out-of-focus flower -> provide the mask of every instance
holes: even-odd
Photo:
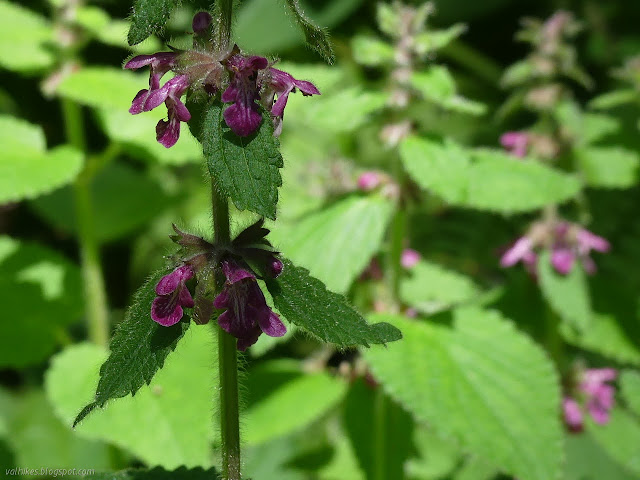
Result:
[[[381,173],[376,171],[368,171],[361,173],[357,180],[357,184],[359,189],[363,191],[371,191],[377,188],[383,182],[383,177]]]
[[[151,316],[153,320],[163,326],[171,326],[179,322],[183,315],[183,307],[190,308],[194,307],[194,301],[185,283],[194,276],[194,271],[190,265],[182,265],[160,279],[155,289],[157,296],[152,303],[151,312]]]
[[[214,307],[220,309],[227,309],[218,318],[218,323],[221,328],[238,339],[237,344],[238,350],[243,351],[255,343],[263,332],[271,337],[280,337],[286,333],[286,328],[278,316],[269,307],[253,273],[247,268],[243,267],[233,259],[227,259],[222,262],[222,269],[227,281],[222,291],[214,300]]]
[[[522,157],[526,156],[528,147],[530,140],[529,133],[513,131],[504,133],[500,138],[500,142],[503,147],[513,155],[517,157]]]
[[[411,269],[420,261],[421,257],[420,253],[415,250],[407,248],[402,251],[401,258],[401,265],[406,269]]]
[[[563,410],[565,422],[570,431],[580,432],[583,427],[584,408],[596,423],[603,425],[609,422],[610,412],[614,405],[615,388],[606,382],[613,382],[617,377],[617,371],[612,368],[603,368],[599,369],[586,369],[579,374],[577,388],[573,396],[566,396],[563,401]]]

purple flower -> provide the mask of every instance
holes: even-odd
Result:
[[[232,73],[231,83],[222,95],[222,102],[227,103],[233,103],[225,110],[223,115],[226,123],[236,135],[245,137],[253,133],[259,126],[262,118],[256,100],[260,99],[257,83],[258,71],[267,67],[268,63],[266,58],[258,56],[251,56],[247,57],[237,54],[229,58],[227,62],[227,67]]]
[[[151,316],[154,321],[164,326],[171,326],[179,322],[183,315],[183,307],[191,308],[195,305],[193,299],[185,283],[194,276],[194,271],[190,265],[182,265],[169,274],[161,278],[155,289],[157,296],[153,301],[151,309]]]
[[[176,59],[176,54],[172,52],[160,52],[152,55],[140,55],[133,58],[125,64],[124,68],[129,69],[136,70],[145,66],[150,66],[149,89],[144,89],[138,92],[133,101],[129,112],[133,114],[138,114],[144,111],[148,111],[155,107],[146,108],[146,103],[150,95],[155,91],[160,88],[160,79],[175,65]]]
[[[577,432],[581,431],[583,426],[583,418],[582,411],[578,402],[570,397],[565,397],[563,400],[563,406],[564,420],[570,431]]]
[[[526,155],[529,142],[529,135],[525,132],[518,132],[514,131],[504,133],[500,138],[500,142],[503,147],[513,155],[517,157],[523,157]]]
[[[214,307],[220,309],[227,309],[218,318],[218,322],[221,328],[238,339],[237,344],[238,350],[243,351],[255,343],[263,332],[271,337],[280,337],[286,333],[286,327],[275,313],[269,307],[253,273],[249,270],[244,268],[232,259],[222,261],[222,270],[227,279],[224,288],[214,301]]]
[[[357,182],[358,188],[363,191],[371,191],[378,187],[382,182],[382,176],[379,172],[375,171],[365,171],[358,177]]]
[[[212,22],[212,16],[207,12],[202,11],[195,14],[192,21],[192,29],[195,34],[202,34],[208,29]]]
[[[510,267],[521,261],[528,266],[536,265],[537,257],[533,249],[534,245],[530,237],[526,236],[522,236],[502,255],[500,263],[502,267]]]
[[[406,269],[411,269],[420,261],[421,257],[420,253],[413,249],[407,248],[402,251],[401,258],[401,265]]]
[[[305,96],[316,95],[320,95],[320,93],[313,83],[307,81],[297,80],[289,74],[283,71],[273,68],[269,68],[270,80],[268,89],[271,93],[271,99],[275,93],[277,100],[272,104],[271,113],[275,119],[276,125],[274,135],[279,136],[282,130],[282,121],[284,112],[288,99],[289,94],[297,89]]]

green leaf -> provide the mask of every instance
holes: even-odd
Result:
[[[621,373],[619,381],[622,396],[629,410],[640,417],[640,373],[636,370],[631,370],[627,369]]]
[[[431,191],[441,197],[451,205],[507,213],[523,212],[538,209],[549,204],[561,203],[573,197],[580,189],[580,182],[575,178],[554,170],[533,160],[517,160],[501,151],[488,149],[482,149],[467,151],[451,142],[443,144],[431,140],[415,137],[409,137],[401,145],[400,151],[404,166],[413,179],[422,187]]]
[[[368,480],[379,478],[390,479],[397,479],[404,478],[404,464],[412,452],[412,443],[413,425],[411,416],[382,392],[366,384],[364,379],[358,379],[352,384],[344,404],[343,421],[353,448],[361,468],[365,473]],[[377,466],[376,458],[379,453],[379,442],[383,442],[385,448],[384,459],[381,467]],[[376,472],[376,468],[380,468],[382,472],[380,477],[380,471]]]
[[[515,330],[512,324],[497,313],[476,308],[455,310],[453,328],[412,321],[399,316],[377,315],[375,319],[390,321],[403,331],[403,341],[390,344],[387,349],[373,348],[363,353],[377,380],[381,382],[385,389],[420,421],[425,421],[442,435],[450,436],[468,450],[522,480],[546,480],[559,477],[563,452],[563,435],[559,417],[560,393],[558,376],[545,353],[527,337]]]
[[[180,5],[181,0],[136,0],[133,7],[132,22],[127,38],[129,45],[136,45],[163,28],[167,22],[172,11]]]
[[[395,8],[392,4],[387,4],[380,2],[377,4],[376,15],[376,20],[381,31],[393,38],[397,38],[401,33],[402,24],[401,26],[402,19],[400,18],[399,9]]]
[[[112,241],[134,232],[154,218],[172,204],[173,198],[164,193],[159,183],[149,176],[137,171],[123,163],[112,163],[97,174],[90,186],[90,191],[94,212],[94,233],[99,241],[104,242]],[[64,188],[35,200],[31,205],[37,213],[58,229],[71,233],[77,233],[77,226],[74,202],[74,191],[70,188]],[[137,208],[130,208],[133,204]]]
[[[390,44],[375,37],[363,35],[357,35],[351,40],[351,45],[355,61],[363,65],[370,66],[378,66],[388,64],[393,61],[394,53],[393,47]]]
[[[531,79],[535,74],[533,66],[531,62],[526,60],[522,60],[515,63],[506,68],[506,69],[501,80],[501,86],[505,88],[510,88],[516,86],[521,85]]]
[[[434,263],[422,260],[409,270],[408,277],[401,282],[401,298],[408,304],[426,313],[431,313],[449,308],[454,305],[468,301],[479,294],[480,290],[472,280],[464,275],[444,268]]]
[[[464,24],[456,24],[446,29],[440,30],[431,30],[422,33],[415,36],[413,48],[420,55],[426,55],[445,47],[458,37],[464,33],[467,29]]]
[[[313,23],[304,13],[300,7],[298,0],[285,0],[288,7],[295,20],[305,37],[308,46],[321,55],[327,63],[332,64],[336,58],[327,32]]]
[[[72,181],[81,170],[83,163],[83,154],[71,146],[59,146],[47,152],[44,135],[40,127],[7,115],[0,115],[0,143],[3,147],[3,153],[0,159],[0,204],[36,197],[41,194],[49,192]]]
[[[105,108],[126,111],[130,108],[131,102],[137,93],[148,84],[148,77],[143,74],[137,74],[127,70],[123,70],[110,67],[85,67],[63,78],[58,86],[57,93],[63,97],[94,108]],[[154,131],[150,134],[154,137]]]
[[[455,82],[447,68],[437,65],[431,67],[425,71],[413,73],[410,80],[412,86],[418,90],[424,98],[443,108],[450,110],[477,115],[483,114],[487,108],[484,105],[465,98],[457,94]]]
[[[579,332],[584,332],[591,325],[592,311],[589,290],[585,273],[581,265],[576,263],[567,275],[563,275],[555,271],[551,263],[551,253],[547,249],[538,256],[537,270],[539,276],[541,292],[554,312],[560,316],[570,326]]]
[[[211,480],[222,479],[219,473],[213,468],[206,470],[201,467],[191,468],[189,469],[183,466],[175,470],[167,471],[160,467],[156,467],[149,470],[135,470],[133,469],[109,473],[95,473],[84,476],[84,480]]]
[[[204,327],[190,331],[177,348],[176,353],[168,358],[163,369],[156,374],[148,387],[144,386],[132,397],[122,398],[107,404],[104,409],[96,411],[75,428],[76,435],[86,438],[103,440],[123,448],[148,465],[160,465],[166,468],[205,466],[211,465],[210,444],[214,441],[215,433],[212,411],[217,405],[215,368],[216,364],[215,338],[211,328]],[[45,377],[45,384],[48,397],[55,408],[57,416],[69,427],[77,413],[87,401],[92,399],[98,383],[100,366],[109,354],[104,348],[85,343],[71,346],[53,358],[52,364]]]
[[[155,128],[159,118],[149,115],[131,115],[127,110],[101,109],[96,112],[104,130],[108,136],[130,154],[143,159],[151,159],[166,165],[182,165],[186,163],[200,161],[202,157],[202,148],[187,128],[181,129],[179,141],[172,147],[168,149],[156,141]]]
[[[219,103],[213,102],[206,107],[201,124],[195,123],[191,127],[201,141],[210,174],[215,177],[222,191],[231,198],[236,207],[240,210],[246,209],[275,220],[278,197],[278,188],[282,183],[279,169],[283,167],[283,161],[279,151],[279,142],[273,135],[272,121],[268,113],[263,113],[263,120],[257,132],[247,137],[239,137],[230,130],[223,118],[223,108]]]
[[[270,236],[272,243],[293,261],[309,269],[310,273],[325,283],[329,289],[344,294],[356,278],[366,267],[372,258],[379,250],[382,244],[385,231],[393,210],[392,202],[381,196],[376,195],[360,196],[354,195],[341,200],[328,207],[306,215],[299,223],[276,224]]]
[[[636,418],[627,412],[618,408],[614,408],[611,412],[609,422],[605,425],[597,425],[587,415],[587,431],[591,434],[594,439],[608,454],[612,458],[629,471],[636,475],[640,475],[640,436],[640,424]]]
[[[414,435],[415,446],[420,457],[410,459],[406,464],[407,478],[414,480],[435,480],[443,478],[450,478],[451,474],[462,459],[459,446],[454,443],[445,440],[439,437],[429,428],[423,425],[421,425],[416,428]]]
[[[320,417],[336,405],[346,392],[346,383],[323,372],[304,374],[297,362],[284,360],[265,362],[249,370],[246,380],[249,405],[242,417],[243,425],[242,440],[249,445],[261,444],[300,430]],[[294,410],[297,415],[290,415]]]
[[[123,322],[119,325],[110,342],[110,355],[100,369],[100,378],[94,400],[79,413],[74,421],[75,426],[97,407],[103,407],[108,400],[135,394],[145,383],[149,384],[157,371],[163,367],[166,358],[186,332],[190,325],[189,319],[185,318],[171,327],[164,327],[154,322],[150,317],[151,305],[156,295],[154,286],[167,272],[161,269],[153,274],[141,288],[136,292]]]
[[[594,98],[589,103],[589,107],[595,109],[604,110],[616,107],[637,101],[638,93],[635,89],[621,89],[605,93]]]
[[[3,320],[0,324],[0,367],[21,367],[38,363],[46,359],[59,342],[65,327],[79,319],[83,312],[83,303],[81,299],[82,283],[80,272],[76,266],[56,252],[35,244],[20,242],[5,236],[0,236],[0,288],[3,293],[2,314]]]
[[[53,409],[42,390],[24,390],[18,395],[9,394],[4,390],[0,390],[0,418],[6,421],[6,439],[15,455],[16,467],[37,469],[39,474],[26,478],[53,478],[53,469],[91,469],[104,470],[110,467],[110,452],[108,446],[100,442],[80,438],[75,434],[55,416]],[[51,469],[51,472],[41,473],[40,468]]]
[[[593,187],[606,188],[628,188],[634,186],[638,179],[638,167],[640,164],[640,159],[637,153],[633,151],[618,147],[587,147],[589,148],[578,149],[574,151],[575,157],[588,185]]]
[[[398,340],[403,336],[398,329],[386,323],[368,324],[364,319],[347,301],[343,296],[327,290],[323,283],[310,275],[306,269],[294,266],[289,260],[284,259],[283,273],[276,279],[266,280],[267,287],[273,298],[276,308],[290,321],[325,342],[332,343],[344,348],[349,346],[362,345],[368,347],[370,343],[380,344]]]
[[[567,323],[562,323],[559,328],[564,339],[568,342],[581,348],[595,352],[619,362],[640,365],[640,349],[634,336],[629,333],[622,320],[611,315],[593,313],[589,328],[581,332],[577,332]]]
[[[594,440],[589,432],[584,432],[578,435],[572,434],[567,435],[567,457],[565,469],[565,480],[601,480],[605,479],[616,480],[633,480],[638,478],[625,470],[609,456]]]
[[[45,45],[53,40],[53,28],[47,20],[31,10],[14,3],[4,0],[0,0],[0,48],[3,52],[0,56],[0,66],[9,70],[27,73],[46,69],[54,63],[54,51]]]

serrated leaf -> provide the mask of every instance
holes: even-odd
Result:
[[[136,45],[163,28],[167,22],[172,11],[180,5],[181,0],[135,0],[131,19],[132,23],[127,37],[129,45]]]
[[[368,324],[362,316],[349,304],[344,296],[327,290],[323,283],[310,275],[307,269],[294,266],[289,260],[283,259],[284,268],[282,274],[276,279],[270,279],[265,282],[279,312],[283,314],[288,321],[297,325],[321,340],[344,348],[359,345],[380,344],[398,340],[403,336],[398,329],[386,323]]]
[[[543,295],[554,312],[558,315],[573,328],[580,332],[586,331],[591,324],[592,314],[590,295],[585,273],[580,264],[575,264],[567,275],[563,275],[555,271],[551,263],[551,253],[546,250],[538,256],[537,269],[540,287]]]
[[[478,295],[480,291],[473,281],[466,276],[433,263],[422,260],[409,270],[407,278],[401,282],[401,297],[407,304],[427,313],[432,313],[469,300]]]
[[[54,63],[54,51],[46,46],[47,42],[53,42],[53,29],[49,21],[35,12],[12,2],[0,0],[0,49],[2,53],[0,57],[0,66],[9,70],[28,73],[45,69]]]
[[[132,397],[122,398],[107,404],[104,409],[97,410],[74,429],[78,436],[89,439],[103,440],[124,449],[148,465],[160,465],[166,468],[205,466],[211,465],[210,445],[215,437],[212,410],[216,409],[217,397],[214,393],[216,386],[216,344],[212,328],[203,327],[189,332],[148,386],[144,386]],[[55,408],[56,414],[69,429],[79,409],[93,397],[99,377],[100,366],[108,356],[106,349],[85,343],[71,346],[54,357],[45,378],[47,396]]]
[[[157,216],[172,203],[173,198],[165,194],[158,182],[142,172],[137,171],[123,163],[112,163],[97,174],[90,186],[90,193],[94,211],[94,234],[99,241],[106,242],[120,238],[135,231]],[[64,188],[37,199],[30,204],[41,217],[60,230],[70,233],[77,233],[76,211],[74,207],[74,191],[70,188]]]
[[[424,98],[445,109],[478,115],[482,114],[487,109],[484,105],[465,98],[457,94],[457,89],[453,77],[445,67],[437,65],[430,67],[427,71],[413,73],[410,80],[412,86],[419,91]]]
[[[633,186],[638,180],[638,168],[640,164],[640,159],[637,153],[633,151],[618,147],[587,147],[589,148],[578,149],[574,151],[574,155],[583,174],[588,185],[593,187],[606,188],[628,188]]]
[[[393,60],[394,55],[394,51],[392,46],[386,42],[375,37],[363,35],[356,35],[351,42],[351,47],[353,51],[354,60],[358,63],[368,66],[377,66],[387,64]]]
[[[638,478],[626,471],[617,463],[596,443],[588,432],[584,432],[580,434],[569,434],[567,437],[567,459],[565,467],[565,480],[633,480]]]
[[[595,313],[592,316],[589,328],[581,332],[577,332],[567,323],[561,323],[560,332],[566,341],[585,350],[589,350],[622,363],[640,365],[640,347],[624,326],[622,321],[614,316]]]
[[[304,34],[308,46],[321,55],[327,63],[332,64],[336,58],[327,32],[323,29],[312,22],[304,13],[300,7],[298,0],[285,0],[288,7],[296,22]]]
[[[64,77],[58,86],[57,93],[64,97],[84,105],[96,108],[109,108],[124,111],[128,111],[132,101],[137,93],[148,85],[148,78],[143,74],[139,74],[111,67],[85,67],[65,77]],[[155,132],[151,132],[150,136],[155,136]]]
[[[538,209],[546,205],[564,202],[577,194],[580,189],[580,182],[576,179],[532,160],[517,160],[501,151],[488,149],[468,151],[450,142],[445,144],[417,137],[409,137],[401,145],[400,151],[403,163],[411,177],[422,187],[431,191],[452,205],[508,213],[524,212]]]
[[[636,475],[640,475],[640,426],[639,421],[627,412],[619,408],[614,408],[610,413],[610,419],[606,425],[599,425],[594,423],[588,415],[587,418],[587,430],[598,444],[608,453],[608,455],[629,471]]]
[[[310,424],[338,403],[345,393],[347,384],[322,372],[307,374],[303,373],[296,362],[286,361],[270,361],[259,365],[249,370],[246,381],[249,405],[242,417],[243,424],[242,441],[250,445],[261,444],[297,431]],[[291,415],[291,411],[296,411],[297,415]]]
[[[389,321],[403,330],[403,341],[391,344],[387,349],[374,348],[364,351],[364,356],[376,378],[386,390],[419,420],[428,422],[439,434],[453,437],[463,448],[488,460],[504,471],[523,480],[546,480],[559,477],[563,452],[563,435],[558,412],[560,401],[559,381],[553,365],[544,352],[527,337],[515,330],[512,324],[497,313],[476,308],[467,308],[454,311],[454,328],[413,321],[398,316],[376,315],[375,319]]]
[[[36,197],[41,194],[49,192],[72,181],[81,170],[83,163],[83,154],[71,146],[63,145],[47,151],[44,136],[40,127],[7,115],[0,115],[0,143],[3,147],[3,153],[0,159],[0,204]]]
[[[74,421],[74,426],[96,408],[103,407],[109,400],[135,394],[145,383],[149,384],[154,375],[164,364],[166,358],[186,332],[190,325],[188,317],[170,327],[164,327],[154,322],[150,317],[151,305],[156,295],[154,286],[167,272],[163,268],[154,273],[135,294],[123,322],[118,326],[109,345],[110,355],[100,369],[100,378],[94,400],[79,413]]]
[[[418,458],[411,458],[406,464],[407,479],[416,480],[435,480],[443,478],[449,478],[456,467],[461,462],[462,458],[459,446],[452,442],[443,439],[439,437],[429,428],[423,425],[418,425],[414,433],[414,441],[416,449],[418,453]],[[477,477],[473,480],[479,480]]]
[[[3,319],[0,323],[0,367],[23,367],[41,362],[52,352],[61,339],[60,333],[66,326],[78,320],[83,312],[83,303],[81,299],[82,283],[79,268],[53,250],[35,244],[23,243],[5,236],[0,236],[0,288],[3,292],[2,313]]]
[[[160,467],[156,467],[150,470],[134,469],[108,473],[94,473],[82,477],[87,480],[214,480],[222,478],[215,468],[211,468],[206,470],[201,467],[191,468],[189,469],[183,466],[174,470],[168,471]]]
[[[366,196],[350,196],[314,213],[307,214],[301,222],[281,225],[277,223],[269,237],[275,246],[296,263],[309,269],[310,273],[325,283],[328,288],[339,293],[345,293],[356,278],[366,267],[371,259],[380,249],[386,228],[393,210],[393,205],[388,199],[375,195]]]
[[[636,415],[640,418],[640,373],[636,370],[631,370],[627,369],[621,373],[619,381],[622,396],[628,408]]]
[[[213,101],[205,109],[201,124],[198,118],[191,127],[195,135],[202,142],[204,154],[210,174],[215,177],[221,190],[228,195],[239,210],[248,210],[275,220],[278,197],[278,188],[282,183],[279,169],[283,167],[283,161],[279,151],[279,142],[273,135],[272,121],[268,113],[263,113],[263,119],[257,131],[248,137],[240,137],[234,134],[226,124],[223,117],[223,106]]]

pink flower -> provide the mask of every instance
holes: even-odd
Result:
[[[504,133],[500,138],[500,142],[503,147],[513,155],[517,157],[524,157],[527,152],[527,148],[530,140],[529,135],[525,132],[512,131]]]
[[[532,240],[527,236],[520,237],[502,256],[500,263],[502,267],[510,267],[521,261],[526,264],[531,264],[535,265],[537,257],[533,249],[534,245]]]
[[[161,278],[155,289],[157,296],[153,301],[151,309],[151,316],[153,320],[163,326],[171,326],[179,322],[183,315],[183,307],[191,308],[194,307],[194,301],[185,283],[194,276],[194,271],[190,265],[182,265],[169,274]]]
[[[357,183],[359,189],[366,192],[371,191],[377,188],[382,182],[382,176],[379,172],[375,171],[366,171],[361,174],[358,178]]]
[[[570,397],[565,397],[563,400],[563,410],[565,422],[568,427],[571,431],[578,432],[582,430],[583,424],[583,416],[581,408],[577,401]]]
[[[420,253],[412,249],[408,248],[404,249],[401,255],[401,264],[405,269],[410,269],[416,265],[420,261],[421,257]]]
[[[563,401],[563,409],[565,422],[570,430],[575,432],[583,430],[583,406],[597,424],[603,425],[609,422],[610,411],[614,405],[615,388],[606,382],[613,382],[617,377],[617,371],[612,368],[602,368],[600,369],[588,369],[583,371],[580,375],[576,394],[581,397],[582,405],[575,399],[570,397],[565,397]]]

